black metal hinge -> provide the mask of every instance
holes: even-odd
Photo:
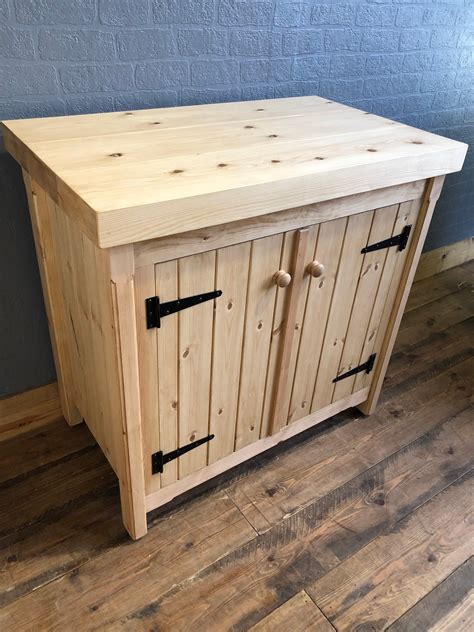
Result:
[[[361,253],[365,253],[395,246],[398,246],[398,250],[402,251],[406,248],[409,236],[411,231],[412,225],[406,225],[400,234],[373,244],[367,246],[361,250]]]
[[[168,302],[160,303],[159,296],[150,297],[145,300],[146,308],[146,317],[147,329],[154,328],[160,328],[161,320],[163,317],[219,297],[223,294],[221,290],[214,291],[193,296]]]
[[[375,363],[376,353],[370,355],[369,359],[364,363],[340,375],[333,379],[334,383],[356,374],[360,372],[364,371],[368,374],[372,371]]]
[[[214,435],[212,434],[197,440],[166,454],[161,451],[152,454],[152,474],[163,473],[163,468],[166,463],[176,459],[184,454],[213,439]]]

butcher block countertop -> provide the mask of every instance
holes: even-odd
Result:
[[[318,97],[293,98],[10,121],[3,122],[6,148],[63,209],[78,222],[84,232],[101,247],[110,247],[253,217],[259,215],[453,172],[461,168],[467,148],[465,144],[429,133]]]

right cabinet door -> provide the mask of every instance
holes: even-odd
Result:
[[[305,307],[299,310],[300,320],[295,325],[292,377],[288,380],[285,410],[274,420],[273,433],[283,426],[369,387],[373,372],[353,371],[367,362],[380,351],[408,251],[409,239],[406,248],[400,249],[397,245],[364,251],[367,247],[403,233],[405,227],[415,224],[422,200],[415,200],[323,223],[314,229],[317,233],[312,260],[305,267],[304,274],[311,277],[298,301]]]

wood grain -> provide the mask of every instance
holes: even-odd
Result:
[[[276,609],[255,625],[249,629],[253,632],[272,632],[276,630],[291,630],[295,632],[334,632],[334,629],[305,591],[301,591],[282,605]]]

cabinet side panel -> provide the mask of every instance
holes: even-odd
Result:
[[[67,319],[66,307],[63,294],[62,273],[57,252],[57,239],[55,233],[54,205],[40,185],[32,179],[24,169],[23,174],[28,201],[41,280],[58,382],[62,412],[67,422],[72,425],[83,420],[76,406],[77,397],[72,376],[71,359],[70,352],[68,348]]]

